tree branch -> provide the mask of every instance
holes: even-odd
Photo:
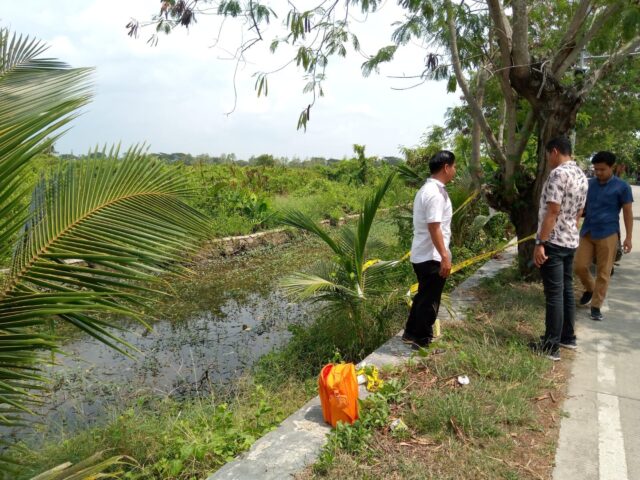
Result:
[[[489,8],[489,12],[495,27],[501,57],[504,67],[511,65],[511,54],[512,30],[510,25],[499,0],[488,0],[487,4]]]
[[[256,32],[258,36],[259,40],[263,40],[262,36],[255,17],[254,13],[253,0],[249,0],[249,11],[253,26],[252,28],[255,28]]]
[[[528,17],[526,0],[512,0],[513,16],[512,53],[514,67],[510,73],[522,80],[524,80],[530,76],[530,60],[528,30]]]
[[[585,21],[591,10],[591,5],[593,0],[581,0],[571,22],[568,27],[560,43],[556,54],[552,62],[552,71],[556,74],[559,69],[575,47],[576,38],[580,29]]]
[[[473,117],[472,131],[471,152],[471,156],[469,164],[472,179],[475,186],[480,186],[482,181],[481,154],[481,143],[482,131],[478,120]],[[486,68],[486,62],[478,67],[477,76],[477,82],[475,96],[477,100],[479,108],[482,109],[484,99],[486,83],[488,79],[488,72]]]
[[[495,153],[497,162],[504,165],[508,162],[504,152],[500,147],[480,107],[471,92],[462,70],[457,43],[457,34],[453,17],[453,8],[450,0],[445,0],[444,4],[446,9],[447,23],[450,35],[450,47],[453,65],[457,81],[463,91],[464,96],[470,107],[475,120],[478,121],[485,137],[490,146]]]
[[[528,113],[520,133],[520,138],[518,144],[516,148],[515,153],[516,158],[521,158],[527,145],[533,129],[536,120],[535,115],[533,107]]]
[[[603,75],[607,73],[612,69],[623,61],[631,53],[637,52],[640,48],[640,34],[632,40],[611,55],[598,70],[596,70],[586,78],[583,88],[579,92],[580,97],[585,98],[591,91]]]
[[[553,73],[556,78],[561,78],[564,74],[576,61],[580,53],[599,32],[605,24],[612,16],[617,14],[622,8],[621,4],[617,3],[615,4],[611,4],[597,17],[589,30],[583,34],[572,49],[571,49],[562,63]]]

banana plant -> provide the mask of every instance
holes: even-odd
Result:
[[[47,47],[38,41],[0,30],[0,257],[11,255],[10,268],[0,282],[0,425],[19,425],[41,399],[40,394],[46,381],[40,369],[60,347],[55,328],[60,321],[68,323],[126,354],[132,354],[132,347],[112,333],[113,322],[107,314],[125,315],[144,323],[149,306],[148,297],[160,290],[158,273],[183,271],[179,263],[207,232],[207,221],[184,203],[182,198],[189,193],[185,179],[175,171],[145,157],[142,147],[133,147],[122,155],[117,147],[77,162],[63,164],[41,180],[31,195],[23,185],[25,169],[37,154],[51,147],[67,124],[90,99],[89,69],[73,69],[56,60],[41,57]]]
[[[398,265],[399,261],[368,260],[367,256],[372,243],[370,235],[372,225],[382,200],[393,180],[394,175],[390,175],[364,203],[362,210],[354,226],[343,226],[335,239],[320,225],[312,220],[308,215],[296,210],[288,210],[281,213],[280,218],[281,223],[309,232],[323,241],[333,253],[333,258],[319,263],[314,273],[298,272],[284,278],[280,284],[286,294],[298,300],[308,300],[314,302],[323,302],[325,306],[342,310],[346,309],[361,339],[364,335],[364,306],[368,300],[387,289],[389,271]]]

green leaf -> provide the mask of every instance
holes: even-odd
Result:
[[[457,80],[455,75],[451,75],[448,79],[447,84],[447,92],[450,93],[455,93],[455,92],[457,88]]]
[[[370,75],[372,71],[379,72],[379,66],[381,63],[390,62],[393,58],[398,47],[397,45],[390,45],[380,49],[377,54],[371,57],[367,61],[363,63],[361,67],[363,75],[366,77]]]

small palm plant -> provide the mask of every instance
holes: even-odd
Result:
[[[111,313],[128,316],[143,322],[148,294],[155,291],[150,285],[160,281],[156,273],[182,270],[178,263],[185,253],[193,250],[206,231],[206,220],[180,199],[188,192],[184,178],[162,165],[147,159],[140,148],[132,148],[121,157],[118,147],[85,160],[64,164],[40,182],[31,196],[23,184],[25,169],[37,154],[51,147],[61,130],[90,98],[89,69],[72,69],[59,61],[40,57],[46,47],[39,42],[0,30],[0,258],[11,256],[9,272],[0,280],[0,425],[14,425],[38,403],[45,381],[39,369],[59,347],[54,328],[58,322],[67,322],[124,353],[131,353],[131,348],[108,328],[116,326],[102,314]]]
[[[367,327],[365,310],[368,302],[375,297],[389,290],[389,271],[398,265],[399,261],[368,260],[368,254],[372,243],[370,235],[372,225],[381,202],[395,177],[391,174],[364,203],[363,208],[354,227],[344,225],[335,239],[320,225],[313,221],[308,215],[296,210],[289,210],[282,213],[280,219],[282,223],[309,232],[323,241],[333,251],[333,258],[319,263],[313,273],[297,272],[283,279],[281,285],[286,293],[296,299],[322,303],[327,312],[345,311],[362,345],[364,341]]]

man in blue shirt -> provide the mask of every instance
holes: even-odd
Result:
[[[594,167],[595,177],[589,180],[585,217],[580,233],[581,237],[575,260],[574,269],[585,290],[580,300],[580,305],[587,305],[591,301],[591,319],[596,320],[604,320],[600,310],[606,294],[620,235],[619,215],[622,208],[626,232],[622,250],[628,254],[632,248],[632,236],[633,220],[632,205],[633,199],[630,186],[624,181],[613,175],[613,168],[616,158],[612,152],[602,151],[593,156],[591,163]],[[595,256],[596,263],[596,278],[594,279],[589,270]]]

